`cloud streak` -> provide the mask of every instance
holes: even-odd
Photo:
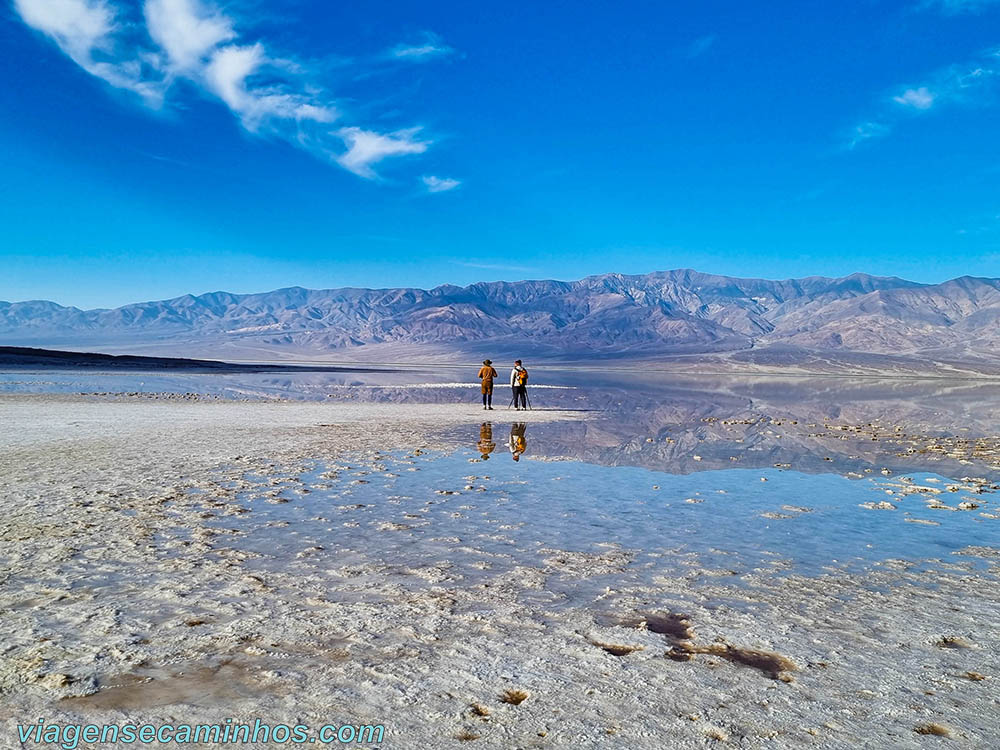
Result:
[[[893,101],[904,106],[920,110],[924,110],[929,109],[933,105],[936,95],[930,91],[925,85],[915,89],[907,89],[901,94],[893,97]]]
[[[986,51],[968,63],[946,67],[931,74],[923,83],[900,86],[895,92],[886,96],[879,115],[864,121],[854,127],[848,139],[848,148],[853,149],[864,142],[888,135],[903,118],[922,115],[938,110],[947,105],[980,106],[992,103],[995,98],[995,91],[1000,81],[1000,48]]]
[[[72,60],[86,72],[103,80],[114,87],[130,91],[140,96],[148,107],[157,108],[163,103],[164,86],[161,75],[155,69],[155,60],[137,56],[121,55],[116,38],[123,29],[117,9],[103,0],[14,0],[14,7],[25,23],[50,38]]]
[[[429,193],[435,193],[446,192],[455,189],[461,185],[461,181],[451,178],[442,178],[431,175],[427,175],[420,178]]]
[[[870,140],[884,137],[889,134],[891,128],[883,123],[869,121],[858,124],[853,130],[852,135],[848,144],[848,148],[852,150],[858,146]]]
[[[390,157],[424,153],[433,141],[428,138],[417,139],[418,127],[386,133],[347,124],[335,128],[330,125],[343,117],[330,94],[312,83],[305,67],[287,58],[273,54],[264,41],[242,39],[236,19],[204,0],[144,0],[140,17],[129,17],[130,7],[105,0],[14,0],[14,7],[25,24],[47,36],[79,67],[115,88],[136,93],[149,108],[160,108],[182,79],[228,107],[246,131],[260,136],[276,137],[368,180],[380,177],[372,166]],[[429,33],[420,45],[398,46],[392,51],[400,59],[426,60],[454,52]]]
[[[422,41],[411,44],[399,44],[388,51],[388,57],[398,60],[417,62],[423,62],[453,54],[455,50],[442,42],[436,34],[425,33]]]
[[[196,72],[205,61],[208,55],[222,44],[234,40],[237,36],[232,21],[215,8],[203,5],[196,0],[147,0],[144,7],[144,16],[150,37],[157,43],[167,56],[171,70],[178,73]]]
[[[358,127],[347,127],[339,129],[338,134],[348,146],[348,150],[335,159],[341,166],[358,175],[369,179],[376,176],[371,165],[391,156],[424,153],[431,142],[415,140],[420,128],[412,128],[385,134],[364,130]]]

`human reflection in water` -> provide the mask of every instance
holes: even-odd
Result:
[[[510,438],[508,445],[514,461],[517,462],[526,449],[526,436],[525,438],[526,427],[526,423],[513,423],[511,427]]]
[[[479,440],[477,447],[483,460],[488,460],[491,453],[496,449],[496,444],[493,439],[493,430],[491,422],[482,423],[480,429]]]

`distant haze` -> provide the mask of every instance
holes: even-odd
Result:
[[[607,274],[572,282],[537,281],[477,283],[467,287],[309,290],[297,287],[244,296],[221,292],[87,311],[43,301],[0,303],[0,344],[86,350],[252,359],[415,360],[432,356],[445,359],[504,358],[514,354],[539,360],[653,360],[688,355],[730,355],[747,362],[793,362],[817,355],[847,360],[858,355],[881,355],[927,361],[1000,365],[1000,280],[964,277],[934,285],[860,274],[835,279],[816,277],[779,281],[737,278],[677,270],[634,276]]]

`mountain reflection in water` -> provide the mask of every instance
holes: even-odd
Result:
[[[568,458],[609,466],[635,466],[681,474],[728,468],[789,468],[808,473],[839,473],[858,477],[871,473],[929,471],[951,476],[1000,477],[1000,384],[963,381],[854,381],[840,378],[780,379],[707,378],[694,381],[652,377],[604,376],[583,387],[580,373],[562,377],[559,382],[578,387],[535,393],[536,409],[581,409],[581,420],[532,424],[532,457]],[[464,444],[463,430],[446,432],[455,443]],[[493,421],[515,417],[499,410]]]
[[[1000,471],[1000,382],[969,380],[815,377],[676,375],[664,372],[533,367],[529,393],[535,410],[576,410],[581,419],[532,425],[530,458],[567,457],[604,465],[628,465],[684,474],[708,469],[786,467],[809,473],[863,474],[883,471],[931,471],[950,476],[995,477]],[[308,400],[335,403],[358,401],[401,403],[469,403],[470,426],[479,424],[479,387],[474,368],[434,367],[386,371],[231,374],[180,374],[165,372],[0,371],[0,393],[95,393],[198,394],[207,398],[258,400]],[[516,445],[527,442],[526,431],[511,432],[518,413],[504,407],[510,387],[498,380],[496,403],[501,404],[482,428],[473,427],[473,440],[481,454],[495,458],[498,445],[519,458],[527,452]],[[451,447],[469,446],[469,429],[450,429],[433,436]]]

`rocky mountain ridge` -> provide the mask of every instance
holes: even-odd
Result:
[[[922,284],[898,278],[854,274],[841,278],[811,277],[779,281],[718,276],[685,269],[639,275],[605,274],[570,282],[551,280],[479,283],[466,287],[313,290],[296,287],[255,294],[210,293],[128,305],[113,309],[82,310],[46,301],[0,302],[0,344],[238,358],[281,358],[412,359],[427,355],[458,356],[515,350],[532,357],[569,360],[587,357],[636,359],[746,352],[798,352],[828,355],[885,355],[1000,364],[1000,279],[962,277],[938,284]]]

